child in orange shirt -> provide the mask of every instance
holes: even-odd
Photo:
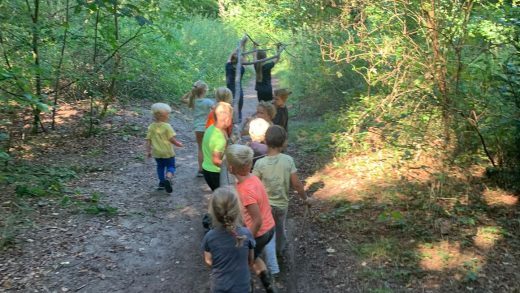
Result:
[[[206,129],[208,128],[215,123],[215,106],[220,102],[224,102],[230,104],[231,104],[232,98],[232,91],[225,87],[220,87],[216,89],[215,94],[216,105],[213,107],[208,115],[207,120],[205,127]],[[233,125],[231,125],[227,128],[227,132],[228,136],[231,136],[233,128]]]

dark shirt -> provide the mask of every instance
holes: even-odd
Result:
[[[262,67],[262,81],[258,82],[258,80],[255,85],[255,90],[257,90],[259,99],[269,101],[267,100],[272,100],[272,92],[271,75],[271,71],[275,64],[274,62],[267,62],[269,63],[264,63]]]
[[[236,68],[231,62],[227,62],[225,66],[226,76],[226,84],[227,88],[231,90],[233,94],[233,98],[234,96],[235,90],[235,86]],[[241,83],[243,75],[244,75],[245,69],[242,65],[241,67],[240,84],[239,83],[240,92],[240,96],[243,96],[243,91]]]
[[[250,250],[254,249],[255,241],[252,235],[248,229],[244,227],[240,227],[235,231],[239,235],[244,235],[248,238],[244,240],[242,247],[236,247],[236,238],[227,231],[221,228],[216,228],[209,231],[203,239],[201,247],[204,251],[210,252],[212,256],[211,279],[211,292],[225,292],[238,293],[249,292],[250,280],[250,273],[248,259]]]
[[[273,123],[282,127],[287,131],[288,131],[288,111],[287,107],[283,106],[285,107],[280,107],[276,109],[276,114],[274,118],[273,119]]]

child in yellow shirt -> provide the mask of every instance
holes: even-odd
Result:
[[[146,137],[146,154],[149,159],[153,156],[157,164],[157,172],[159,180],[159,185],[158,190],[166,190],[166,192],[171,193],[172,189],[171,179],[173,178],[175,171],[175,153],[172,144],[179,147],[184,145],[176,139],[176,134],[169,122],[169,115],[171,112],[171,107],[164,103],[156,103],[152,105],[151,110],[155,120],[151,125],[149,125]]]

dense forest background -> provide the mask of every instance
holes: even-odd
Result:
[[[292,88],[299,114],[325,117],[327,133],[338,155],[373,147],[366,137],[373,136],[410,159],[420,151],[437,152],[448,163],[486,159],[491,167],[517,169],[520,157],[519,84],[519,7],[510,1],[332,1],[101,1],[34,1],[1,1],[1,122],[2,160],[9,159],[9,149],[25,137],[29,122],[34,133],[57,128],[53,116],[61,104],[87,100],[91,102],[90,124],[107,114],[112,103],[136,99],[177,101],[195,79],[204,79],[214,88],[224,83],[223,64],[245,31],[267,48],[281,41],[289,47],[277,72],[282,85]]]
[[[290,151],[297,159],[309,193],[321,199],[311,225],[326,234],[319,243],[309,239],[310,248],[326,248],[327,253],[315,262],[341,251],[356,257],[356,266],[347,256],[336,271],[366,281],[359,291],[384,289],[420,288],[436,277],[439,292],[477,288],[487,292],[517,292],[520,221],[518,203],[520,168],[520,5],[519,1],[443,0],[199,0],[0,0],[0,183],[13,193],[6,196],[0,208],[14,214],[0,213],[0,250],[15,245],[19,226],[27,225],[24,203],[32,201],[37,210],[40,198],[55,196],[63,207],[77,199],[67,191],[64,183],[99,167],[56,163],[39,165],[32,150],[64,146],[64,141],[107,140],[108,128],[125,105],[142,114],[151,102],[164,101],[184,110],[181,97],[200,78],[213,89],[225,85],[224,63],[246,33],[262,47],[274,49],[279,43],[287,46],[273,72],[280,87],[288,87],[293,93],[289,98],[290,126]],[[143,122],[119,126],[115,137],[141,143],[144,134]],[[116,214],[117,208],[101,204],[101,194],[92,193],[81,208],[91,213]],[[101,157],[105,149],[87,145],[82,150],[87,158]],[[244,85],[254,76],[254,70],[247,68]],[[336,237],[339,248],[322,247]],[[300,262],[303,274],[316,268]],[[305,275],[310,285],[321,281]],[[49,137],[61,143],[48,143]],[[339,290],[341,284],[330,281]]]

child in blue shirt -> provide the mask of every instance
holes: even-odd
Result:
[[[188,100],[188,105],[193,111],[193,122],[195,135],[198,148],[198,168],[197,177],[203,177],[202,170],[202,163],[203,159],[202,148],[202,141],[206,127],[205,127],[208,115],[214,105],[214,101],[210,99],[205,97],[208,90],[208,85],[200,80],[193,84],[192,90],[183,97]]]

